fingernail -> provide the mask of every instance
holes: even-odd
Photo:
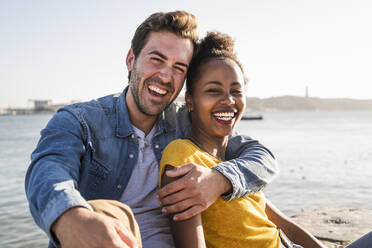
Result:
[[[178,221],[176,220],[180,219],[176,216],[174,216],[173,219],[174,221]]]
[[[162,212],[165,213],[167,213],[167,210],[164,208],[162,208]]]

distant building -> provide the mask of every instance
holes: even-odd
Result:
[[[5,109],[1,109],[0,107],[0,115],[4,115],[8,114],[8,111]]]
[[[14,108],[0,109],[0,115],[20,115],[39,114],[50,114],[55,113],[58,109],[63,107],[68,104],[52,104],[52,100],[31,100],[33,99],[27,101],[32,102],[33,102],[34,106],[33,108]]]
[[[49,106],[52,101],[50,100],[29,100],[29,101],[34,103],[34,110],[36,111],[40,111],[49,110],[50,108],[50,106]]]

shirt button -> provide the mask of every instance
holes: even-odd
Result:
[[[117,185],[117,188],[120,189],[122,188],[122,185],[118,184],[120,185]]]
[[[133,134],[132,133],[130,137],[133,139],[134,139],[135,135]]]
[[[155,146],[156,149],[159,149],[159,145],[157,143]]]
[[[129,158],[131,158],[131,159],[135,156],[132,154],[133,153],[129,154]]]

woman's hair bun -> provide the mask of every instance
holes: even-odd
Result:
[[[238,61],[236,53],[234,51],[234,42],[232,38],[228,35],[223,33],[217,32],[208,32],[206,36],[199,41],[197,51],[194,57],[191,61],[187,74],[186,85],[187,91],[191,96],[193,93],[193,83],[197,80],[195,80],[200,74],[200,65],[212,59],[228,58],[234,61],[239,67],[244,75],[244,71],[239,61]]]
[[[207,51],[211,52],[211,51],[215,52],[220,51],[225,51],[229,53],[234,53],[234,42],[230,36],[229,35],[218,32],[208,32],[206,36],[201,40],[200,46],[200,50],[203,51]]]

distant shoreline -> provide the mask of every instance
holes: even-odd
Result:
[[[348,111],[352,112],[357,111],[372,111],[372,99],[363,100],[346,98],[323,98],[311,97],[289,96],[277,96],[279,97],[262,98],[248,97],[246,103],[246,113],[252,112],[283,111],[320,111],[324,112],[331,111]],[[54,114],[59,108],[72,103],[65,103],[67,104],[47,105],[42,108],[0,108],[0,115],[19,115],[42,114]],[[176,102],[184,102],[184,95],[177,96]]]
[[[310,97],[288,96],[278,96],[280,97],[262,98],[247,98],[247,112],[256,111],[372,111],[372,99],[366,100],[362,100],[343,98],[330,99],[322,98]]]

